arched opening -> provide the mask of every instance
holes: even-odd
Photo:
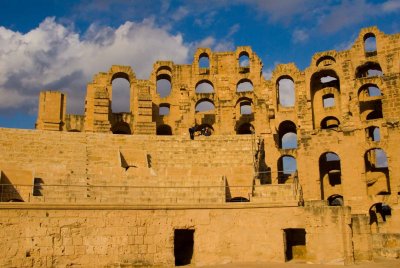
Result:
[[[327,116],[329,117],[325,117],[321,122],[321,129],[336,129],[338,128],[340,124],[339,120],[335,117],[331,116]]]
[[[242,123],[244,124],[240,125],[236,132],[239,135],[243,135],[252,134],[256,131],[255,130],[252,124],[248,123]]]
[[[239,66],[243,68],[249,68],[250,66],[249,54],[246,52],[244,51],[239,54]]]
[[[295,89],[294,82],[292,78],[288,76],[284,76],[280,78],[279,78],[277,83],[278,89],[278,102],[281,106],[286,107],[293,107],[295,104]]]
[[[118,134],[129,135],[131,134],[131,130],[129,124],[125,122],[118,122],[113,126],[111,130],[113,134]]]
[[[335,103],[334,94],[328,93],[330,94],[327,94],[323,95],[323,107],[325,108],[334,107],[335,105]]]
[[[76,129],[72,129],[68,130],[68,132],[82,132],[80,130]]]
[[[161,116],[165,116],[169,115],[170,111],[170,104],[164,103],[163,103],[159,105],[159,115]]]
[[[163,98],[168,96],[171,94],[172,86],[171,81],[171,77],[167,74],[161,74],[157,76],[156,89],[156,91],[162,99]]]
[[[279,148],[284,149],[293,149],[297,148],[297,134],[296,125],[291,121],[283,121],[279,126],[278,130],[279,142]]]
[[[321,65],[326,67],[327,66],[334,65],[332,64],[336,63],[336,60],[331,56],[325,55],[327,56],[323,56],[316,61],[316,66],[317,66]]]
[[[382,95],[381,91],[377,85],[373,84],[366,84],[361,87],[358,92],[360,115],[361,120],[371,120],[383,118],[382,107],[382,99],[380,98]]]
[[[247,101],[243,101],[241,102],[240,103],[240,114],[243,115],[247,115],[252,114],[252,111],[251,102]]]
[[[250,202],[248,198],[242,197],[234,197],[230,199],[226,202]]]
[[[367,140],[376,142],[379,141],[380,141],[380,128],[376,126],[371,126],[364,129],[366,130],[366,134]]]
[[[369,210],[370,222],[369,222],[372,234],[373,233],[379,233],[379,229],[382,224],[387,221],[392,214],[391,211],[392,210],[390,206],[389,205],[385,203],[380,202],[372,205]]]
[[[369,56],[373,56],[377,55],[377,51],[376,38],[374,34],[373,33],[369,33],[365,35],[364,36],[364,50],[367,57]]]
[[[368,88],[368,96],[370,97],[374,97],[381,96],[382,94],[380,88],[375,85],[369,85]]]
[[[198,101],[195,106],[195,112],[210,112],[215,110],[215,106],[213,102],[211,100],[207,99],[202,99]]]
[[[113,113],[131,112],[130,111],[130,85],[129,81],[125,76],[117,74],[113,76],[115,77],[112,81],[112,98],[111,109]]]
[[[165,125],[161,125],[157,127],[156,131],[156,135],[172,135],[172,129],[169,125],[163,124]]]
[[[391,193],[390,184],[389,171],[388,164],[388,160],[385,152],[380,148],[374,148],[367,151],[364,156],[365,166],[365,170],[367,189],[368,195],[387,195]]]
[[[285,155],[278,159],[278,183],[281,184],[288,183],[292,183],[297,170],[297,164],[296,160],[293,156]]]
[[[202,124],[198,126],[197,129],[200,133],[200,135],[207,136],[211,136],[214,132],[214,130],[212,126],[208,124]]]
[[[200,53],[198,64],[199,64],[199,68],[208,68],[210,67],[210,63],[208,54],[206,53],[202,53],[201,55]]]
[[[237,85],[237,92],[244,92],[253,91],[253,86],[252,82],[248,79],[243,79],[239,81]]]
[[[342,195],[334,194],[327,198],[329,206],[343,206],[344,204],[344,200]]]
[[[326,152],[320,156],[319,161],[320,178],[321,192],[321,199],[323,200],[327,197],[331,196],[338,193],[340,194],[342,193],[341,180],[341,165],[339,156],[335,153],[331,152]]]
[[[356,78],[371,77],[378,76],[382,76],[383,74],[381,67],[379,64],[379,63],[372,62],[368,62],[356,68]]]
[[[312,106],[313,124],[315,129],[322,127],[330,128],[334,128],[333,124],[325,124],[328,123],[335,123],[332,121],[325,122],[329,119],[336,118],[338,126],[339,120],[335,117],[341,114],[340,107],[340,81],[338,76],[334,70],[321,70],[321,71],[314,73],[311,78],[311,92]],[[323,122],[324,127],[320,126]],[[329,107],[329,110],[324,110]]]
[[[203,81],[198,82],[195,89],[195,93],[214,93],[214,89],[212,83],[210,81],[206,80],[201,80]]]

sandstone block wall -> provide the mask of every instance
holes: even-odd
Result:
[[[305,230],[306,245],[303,249],[304,258],[313,263],[321,263],[332,262],[339,263],[352,262],[349,208],[308,206],[304,208],[292,207],[271,208],[259,207],[249,207],[238,205],[207,207],[171,207],[167,209],[160,209],[156,207],[110,206],[78,206],[26,205],[12,204],[7,206],[1,203],[0,216],[0,237],[1,241],[0,266],[59,267],[75,266],[96,267],[112,266],[117,264],[134,265],[159,265],[170,266],[175,264],[174,249],[174,229],[187,229],[194,230],[194,243],[191,263],[197,266],[220,263],[274,261],[283,262],[285,258],[285,250],[284,229],[293,228],[301,228]]]

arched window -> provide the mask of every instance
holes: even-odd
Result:
[[[368,94],[370,97],[381,96],[382,94],[381,95],[381,90],[375,85],[371,85],[369,86],[368,87]]]
[[[388,164],[388,160],[385,152],[380,148],[374,148],[367,151],[364,156],[365,164],[365,171],[367,186],[367,191],[369,195],[385,195],[390,194],[391,189],[390,188],[390,184]]]
[[[336,117],[330,116],[326,117],[321,121],[321,129],[334,129],[338,128],[340,124],[339,120]]]
[[[327,56],[323,56],[317,60],[316,64],[317,66],[321,65],[327,67],[325,66],[329,66],[337,62],[336,61],[332,56],[325,55]]]
[[[373,33],[369,33],[365,35],[364,36],[364,50],[367,57],[369,56],[373,56],[377,54],[377,50],[376,39],[375,35]]]
[[[296,126],[293,122],[289,121],[283,121],[279,126],[278,130],[279,140],[279,148],[284,149],[292,149],[297,148],[297,135]]]
[[[294,83],[291,77],[287,76],[286,76],[279,78],[277,83],[278,87],[278,100],[280,105],[284,107],[293,107],[295,103],[295,90]]]
[[[333,107],[335,106],[335,102],[334,95],[330,93],[328,94],[323,95],[323,107],[326,108]]]
[[[210,67],[210,63],[208,54],[206,53],[202,53],[201,55],[200,53],[199,59],[199,63],[198,61],[199,67],[200,68],[208,68]]]
[[[335,194],[331,195],[331,196],[327,198],[329,206],[343,206],[344,202],[343,196],[342,195]]]
[[[247,79],[243,79],[239,81],[237,85],[237,92],[242,92],[253,91],[253,85],[251,81]]]
[[[203,81],[198,82],[195,89],[195,93],[214,93],[214,89],[212,83],[210,81],[206,80],[201,80]]]
[[[339,119],[333,116],[336,116],[340,115],[340,111],[339,107],[341,106],[340,97],[340,81],[338,76],[334,70],[327,69],[323,69],[313,74],[310,81],[312,106],[312,116],[314,129],[323,128],[321,129],[334,128],[339,125]],[[336,119],[336,122],[330,121],[334,118]],[[324,110],[329,107],[331,108],[328,110]]]
[[[113,134],[118,134],[129,135],[131,134],[131,130],[129,124],[125,122],[119,122],[115,124],[114,124],[111,130]]]
[[[371,126],[367,128],[366,129],[366,135],[368,140],[373,141],[380,141],[380,131],[379,127],[375,126]]]
[[[207,99],[201,99],[196,103],[195,110],[197,112],[209,112],[215,110],[215,108],[214,104],[211,100]]]
[[[250,66],[249,54],[246,52],[244,51],[239,54],[239,66],[243,68],[249,68]]]
[[[284,155],[278,159],[278,183],[281,184],[289,182],[292,182],[296,173],[297,169],[297,164],[296,159],[292,156]]]
[[[129,80],[124,77],[117,74],[113,80],[112,81],[112,99],[111,108],[113,113],[130,112],[130,85]]]
[[[160,116],[164,116],[169,115],[170,111],[170,105],[165,103],[163,103],[159,105],[159,114]]]
[[[169,75],[165,74],[161,74],[157,76],[156,90],[160,97],[164,98],[170,95],[172,87],[171,82],[171,78]]]
[[[356,68],[356,78],[371,77],[378,76],[382,76],[383,74],[381,66],[380,67],[379,63],[372,62],[368,62]]]
[[[253,134],[255,130],[252,124],[248,123],[243,123],[243,124],[239,126],[236,132],[239,135]]]
[[[156,132],[157,135],[172,135],[172,129],[169,125],[163,124],[165,125],[161,125],[157,127]]]
[[[341,193],[341,187],[340,189],[341,181],[341,165],[339,156],[335,153],[331,152],[328,152],[321,155],[319,159],[320,178],[321,188],[321,199],[323,200],[327,197],[333,194]]]
[[[244,101],[240,103],[240,114],[243,115],[247,115],[252,114],[252,111],[251,102],[248,102]]]
[[[379,226],[388,220],[388,218],[392,215],[391,211],[392,209],[389,205],[385,203],[380,202],[372,205],[369,210],[370,221],[371,231],[373,233],[378,233],[379,231]]]

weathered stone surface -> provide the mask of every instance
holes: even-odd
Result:
[[[269,80],[262,77],[262,63],[250,47],[239,47],[233,52],[214,52],[207,48],[198,48],[191,65],[178,65],[168,61],[156,61],[148,80],[138,80],[130,66],[112,66],[109,71],[96,74],[88,85],[84,115],[66,115],[66,96],[55,90],[40,93],[36,130],[0,129],[0,169],[1,173],[0,204],[0,266],[119,266],[174,265],[174,231],[183,229],[194,235],[192,263],[199,265],[245,261],[283,261],[291,259],[319,263],[346,263],[369,260],[374,256],[399,257],[400,209],[398,202],[400,189],[400,88],[400,34],[387,35],[373,27],[362,29],[350,50],[318,52],[314,55],[308,68],[301,71],[293,63],[277,65]],[[116,77],[129,81],[129,110],[118,114],[112,111],[112,82]],[[156,85],[161,79],[171,86],[169,95],[161,97]],[[188,129],[196,125],[205,132],[196,131],[194,140],[190,139]],[[376,39],[376,49],[366,48],[365,40],[372,37]],[[208,57],[209,66],[200,66],[199,59]],[[199,108],[205,102],[215,108],[205,111]],[[25,203],[6,203],[19,200]]]

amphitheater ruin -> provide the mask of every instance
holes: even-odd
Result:
[[[400,258],[400,34],[385,34],[375,27],[363,28],[350,49],[342,51],[333,50],[316,53],[305,70],[300,70],[292,63],[277,65],[269,80],[263,77],[261,60],[247,45],[230,52],[214,52],[207,48],[197,48],[192,64],[178,65],[170,61],[156,61],[148,80],[138,80],[130,66],[113,65],[108,72],[97,73],[87,87],[84,115],[66,114],[67,95],[58,91],[44,91],[40,93],[36,130],[0,128],[0,242],[0,267],[112,267],[202,265],[263,261],[349,264],[371,260],[375,257]],[[113,79],[124,78],[129,82],[129,111],[113,113]],[[195,128],[194,139],[190,138],[188,128]]]

